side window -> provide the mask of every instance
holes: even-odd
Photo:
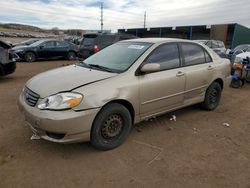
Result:
[[[69,44],[63,41],[56,41],[56,47],[67,47],[68,45]]]
[[[42,44],[44,47],[45,48],[53,48],[54,46],[54,41],[50,41],[46,42]]]
[[[197,45],[188,43],[182,43],[182,47],[185,63],[186,66],[194,65],[199,64],[205,63],[206,61],[203,48]]]
[[[158,63],[160,64],[161,70],[165,70],[170,69],[177,68],[180,66],[179,51],[177,44],[164,44],[166,45],[162,45],[153,51],[144,63]]]

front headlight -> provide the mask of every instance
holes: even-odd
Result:
[[[75,93],[68,92],[64,93],[59,93],[48,97],[42,100],[38,106],[39,109],[44,109],[57,110],[61,110],[70,109],[74,107],[75,107],[81,103],[83,97],[81,94]]]

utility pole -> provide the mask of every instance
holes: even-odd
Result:
[[[144,28],[146,28],[146,10],[144,13]]]
[[[103,33],[103,2],[101,2],[101,21],[100,19],[101,23],[101,33]]]

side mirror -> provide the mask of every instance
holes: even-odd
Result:
[[[148,73],[160,71],[160,64],[156,63],[148,63],[150,64],[146,64],[142,66],[141,71],[141,72],[146,73]]]

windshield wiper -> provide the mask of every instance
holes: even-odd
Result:
[[[87,64],[91,67],[94,67],[102,70],[106,70],[105,71],[114,73],[115,71],[107,67],[101,66],[102,65],[92,64]]]
[[[81,65],[85,67],[91,68],[91,66],[83,61],[81,61],[80,64]]]

